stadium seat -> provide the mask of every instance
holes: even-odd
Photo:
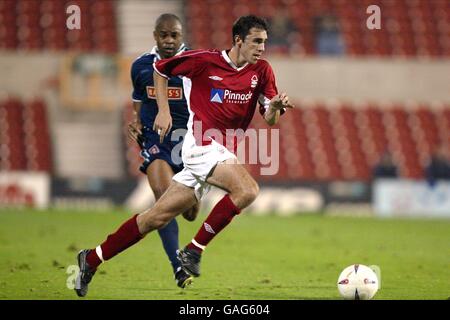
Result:
[[[293,46],[294,50],[278,50],[272,47],[269,51],[273,53],[289,54],[290,52],[315,55],[313,19],[318,16],[331,13],[337,17],[345,43],[346,53],[351,56],[371,55],[384,57],[389,56],[403,56],[407,57],[416,56],[441,57],[450,55],[450,46],[449,19],[450,13],[449,2],[445,0],[419,1],[397,0],[393,1],[385,0],[377,2],[382,12],[382,22],[385,27],[380,30],[369,30],[365,27],[367,16],[365,12],[358,10],[353,1],[338,0],[334,1],[323,0],[283,1],[265,1],[257,4],[251,0],[232,0],[227,2],[212,0],[199,1],[195,0],[187,0],[185,4],[187,15],[188,29],[195,32],[191,36],[192,47],[203,47],[208,44],[224,46],[225,42],[213,39],[217,36],[214,32],[201,34],[201,31],[194,31],[197,25],[209,25],[210,20],[225,21],[229,24],[241,15],[247,14],[251,12],[265,17],[274,15],[276,11],[283,7],[287,8],[299,30],[300,34]],[[373,1],[361,1],[360,5],[364,7],[371,5]]]
[[[94,51],[113,53],[118,51],[118,39],[114,16],[115,12],[115,3],[110,0],[105,0],[93,2],[85,0],[70,1],[66,0],[0,0],[0,48],[10,50],[61,50]],[[77,4],[83,13],[83,28],[79,30],[68,30],[66,26],[66,19],[65,8],[70,4]]]

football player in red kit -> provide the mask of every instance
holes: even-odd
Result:
[[[182,149],[183,170],[176,174],[167,190],[152,208],[134,216],[123,224],[100,245],[93,249],[82,250],[78,255],[78,261],[80,272],[76,280],[75,290],[87,292],[88,285],[98,266],[139,241],[149,232],[162,228],[177,215],[194,206],[208,191],[211,185],[227,191],[226,195],[216,204],[196,235],[186,247],[178,252],[178,257],[184,270],[195,277],[200,276],[200,261],[202,253],[211,240],[231,222],[233,218],[254,201],[257,196],[259,188],[257,183],[237,159],[234,145],[228,142],[236,137],[230,137],[229,132],[235,130],[246,130],[255,112],[258,102],[260,112],[269,125],[275,125],[286,108],[293,108],[286,93],[278,93],[272,68],[262,57],[267,39],[267,25],[264,19],[251,15],[241,17],[233,24],[233,47],[229,50],[194,50],[154,63],[154,83],[158,106],[158,112],[152,128],[159,134],[162,142],[172,125],[167,93],[167,79],[176,76],[182,77],[184,89],[190,115]]]

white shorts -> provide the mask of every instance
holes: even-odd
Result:
[[[196,197],[199,200],[209,192],[211,185],[206,182],[212,171],[218,163],[231,159],[236,159],[236,156],[225,147],[213,140],[210,145],[202,146],[196,146],[194,137],[187,131],[182,149],[182,158],[184,166],[183,170],[173,176],[173,180],[174,180],[188,187],[194,188]]]

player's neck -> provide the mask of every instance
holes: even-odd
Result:
[[[239,48],[233,46],[229,52],[228,51],[228,55],[231,61],[239,68],[246,64],[248,62],[240,55]]]

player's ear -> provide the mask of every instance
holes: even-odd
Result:
[[[241,47],[242,43],[242,40],[240,36],[239,35],[235,35],[234,39],[235,43],[236,46]]]
[[[157,41],[157,38],[158,34],[156,28],[153,32],[153,36],[155,41]]]

